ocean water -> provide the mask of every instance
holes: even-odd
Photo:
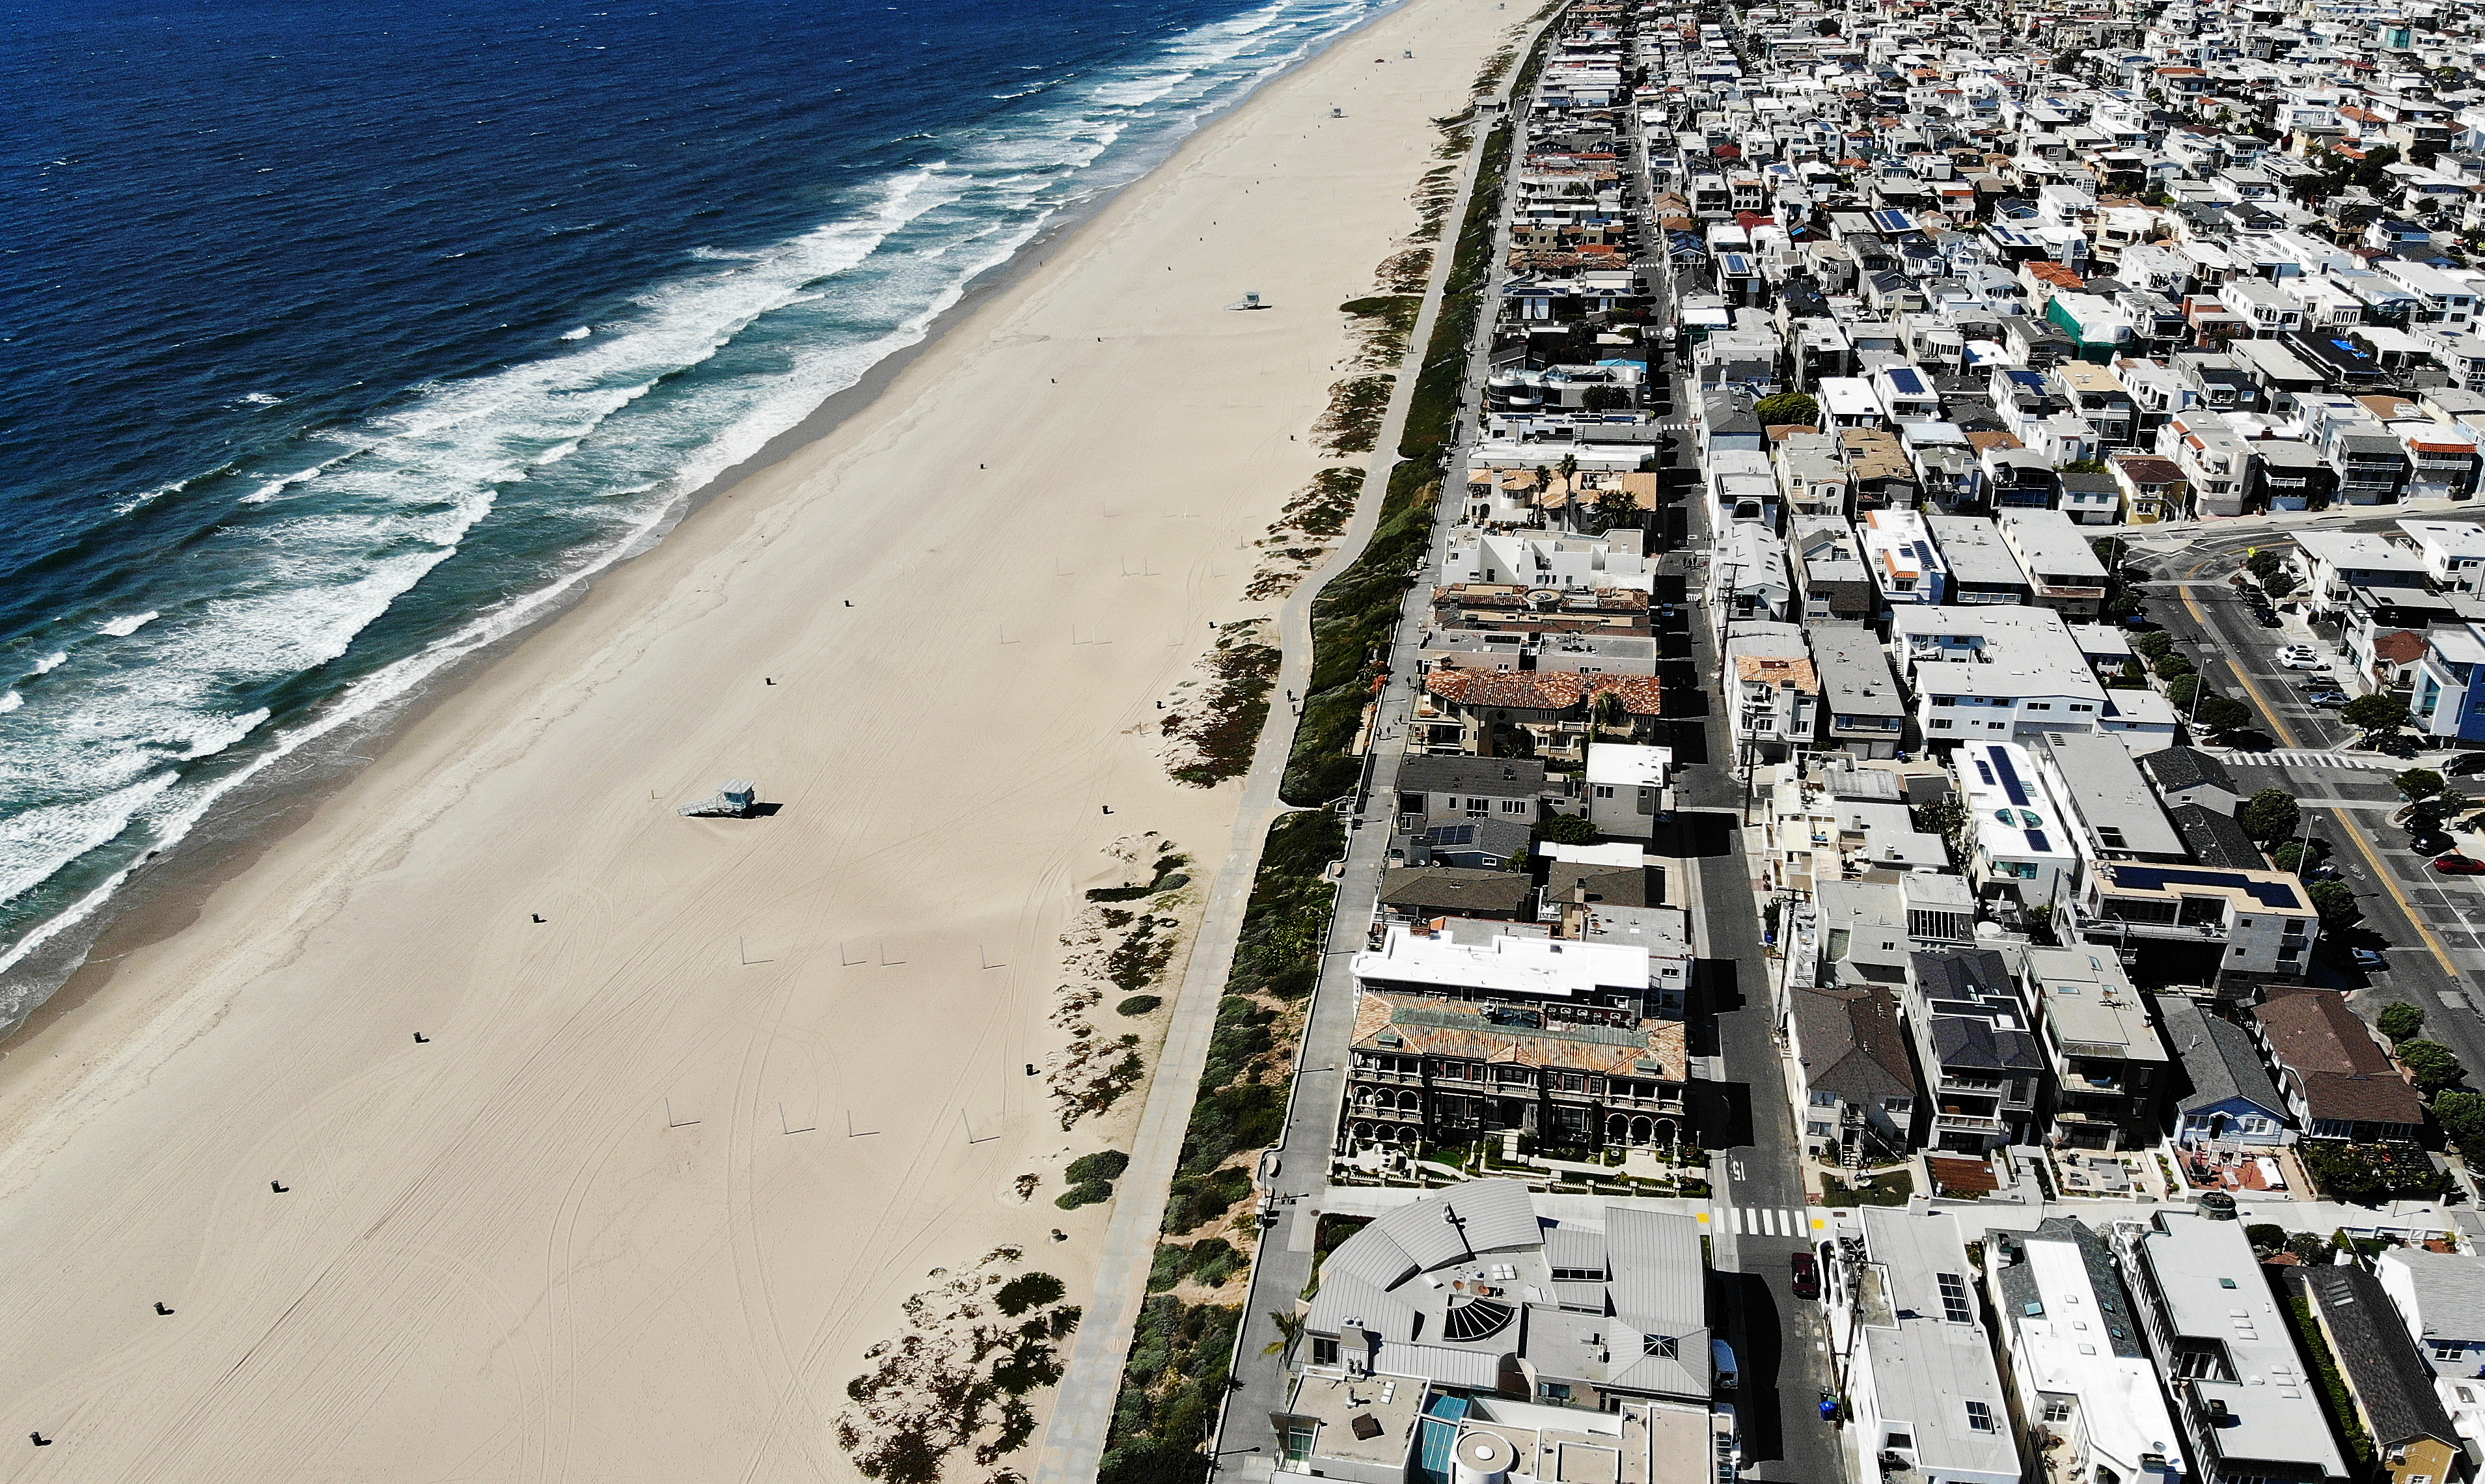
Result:
[[[18,1020],[138,861],[183,838],[219,800],[384,714],[458,658],[506,634],[661,531],[688,494],[858,379],[1067,210],[1146,171],[1210,114],[1379,7],[1380,0],[905,3],[648,0],[415,7],[366,0],[48,0],[8,11],[0,205],[0,1026]]]

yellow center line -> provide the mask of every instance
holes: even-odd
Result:
[[[2447,976],[2455,982],[2464,982],[2464,971],[2452,960],[2449,950],[2401,890],[2395,880],[2366,841],[2356,823],[2346,811],[2334,808],[2329,811],[2382,885],[2424,942]],[[2228,669],[2288,749],[2298,748],[2301,744],[2241,666],[2228,657]],[[2185,605],[2204,633],[2215,642],[2216,633],[2189,588],[2179,590]]]

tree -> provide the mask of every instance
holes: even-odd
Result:
[[[2152,661],[2163,657],[2173,651],[2174,640],[2171,634],[2163,630],[2151,630],[2134,636],[2130,642],[2133,649],[2144,658]]]
[[[2309,884],[2306,890],[2325,931],[2344,932],[2362,919],[2362,909],[2351,887],[2340,881],[2322,881]]]
[[[2380,694],[2356,697],[2342,707],[2339,714],[2343,722],[2367,733],[2394,731],[2406,726],[2411,717],[2406,703],[2395,697]]]
[[[2283,556],[2272,549],[2255,548],[2248,558],[2245,566],[2253,577],[2264,581],[2283,568],[2285,563]]]
[[[1764,426],[1793,425],[1819,426],[1818,402],[1812,396],[1801,393],[1785,393],[1762,398],[1754,407],[1754,416]]]
[[[2201,677],[2196,674],[2183,674],[2167,683],[2166,694],[2171,704],[2179,712],[2189,714],[2202,684]]]
[[[2423,768],[2412,768],[2395,775],[2391,781],[2404,798],[2413,803],[2443,793],[2446,783],[2442,774],[2435,770]]]
[[[2411,1040],[2421,1027],[2425,1013],[2419,1005],[2404,1003],[2396,1003],[2385,1007],[2376,1020],[2377,1029],[2394,1044]]]
[[[2459,1086],[2465,1079],[2465,1068],[2448,1048],[2431,1040],[2414,1039],[2399,1044],[2396,1049],[2397,1058],[2411,1072],[2419,1090],[2428,1096]]]
[[[2432,1112],[2452,1142],[2472,1160],[2485,1155],[2485,1093],[2452,1091],[2446,1090],[2436,1095],[2431,1101]]]
[[[2287,1236],[2285,1228],[2274,1223],[2253,1223],[2245,1227],[2245,1234],[2252,1247],[2257,1251],[2267,1253],[2283,1250]]]
[[[2271,855],[2280,869],[2302,875],[2319,865],[2330,854],[2327,842],[2317,839],[2303,841],[2290,839],[2276,846]]]
[[[2190,659],[2178,653],[2171,652],[2156,660],[2152,668],[2159,679],[2170,682],[2180,676],[2194,674],[2197,669]]]
[[[1587,388],[1582,397],[1582,405],[1585,410],[1597,412],[1626,410],[1631,406],[1631,394],[1627,388],[1609,385],[1599,385]]]
[[[2217,731],[2231,731],[2250,725],[2254,720],[2254,713],[2247,705],[2230,698],[2213,693],[2201,699],[2193,716],[2205,728]]]
[[[1535,832],[1540,838],[1556,843],[1583,845],[1595,842],[1598,833],[1595,825],[1582,814],[1556,813],[1539,822]]]
[[[2300,818],[2300,810],[2294,796],[2284,789],[2267,788],[2257,791],[2235,811],[2235,818],[2253,838],[2265,841],[2285,838],[2295,834]]]
[[[2280,571],[2267,578],[2263,584],[2264,592],[2272,599],[2284,597],[2296,591],[2299,582],[2291,572]]]

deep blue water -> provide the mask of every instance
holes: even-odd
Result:
[[[984,0],[975,6],[753,0],[426,8],[357,0],[103,1],[9,10],[0,148],[0,971],[103,902],[130,862],[181,837],[215,798],[341,725],[370,716],[661,528],[685,494],[860,377],[1067,207],[1141,174],[1208,113],[1376,8],[1378,0]],[[24,988],[0,995],[0,1023],[21,1008]]]

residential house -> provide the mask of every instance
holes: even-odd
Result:
[[[2434,1389],[2432,1374],[2405,1332],[2380,1278],[2355,1265],[2317,1266],[2304,1271],[2304,1286],[2317,1326],[2332,1353],[2359,1421],[2377,1451],[2381,1468],[2391,1484],[2447,1484],[2471,1472],[2460,1434]]]
[[[2270,1077],[2249,1031],[2187,997],[2167,994],[2156,999],[2161,1040],[2181,1066],[2181,1081],[2173,1094],[2175,1143],[2186,1150],[2208,1146],[2271,1147],[2292,1141],[2296,1136],[2286,1105]]]
[[[1814,622],[1804,626],[1819,689],[1820,747],[1869,760],[1894,758],[1904,740],[1907,719],[1906,700],[1891,669],[1888,653],[1869,631],[1855,624]]]
[[[1804,1123],[1803,1136],[1806,1151],[1825,1159],[1864,1161],[1905,1152],[1914,1114],[1915,1083],[1895,1002],[1881,985],[1831,985],[1790,987],[1787,1031],[1794,1104]]]
[[[2322,1410],[2318,1378],[2299,1353],[2241,1223],[2161,1209],[2146,1222],[2118,1225],[2114,1238],[2146,1333],[2188,1437],[2192,1467],[2186,1474],[2208,1480],[2281,1480],[2342,1484],[2350,1476]]]
[[[2421,1354],[2437,1398],[2448,1412],[2471,1459],[2485,1440],[2485,1382],[2477,1374],[2485,1368],[2485,1260],[2472,1254],[2438,1252],[2417,1248],[2392,1248],[2376,1257],[2374,1270],[2397,1318]]]
[[[1853,1259],[1833,1263],[1826,1280],[1832,1355],[1844,1358],[1843,1391],[1853,1428],[1867,1459],[1887,1459],[1910,1477],[1954,1484],[2019,1484],[2023,1467],[2010,1417],[2010,1406],[1982,1330],[1977,1287],[1955,1216],[1946,1212],[1914,1213],[1869,1207],[1862,1210],[1863,1250]]]
[[[2074,1217],[2053,1216],[2029,1232],[1996,1231],[1983,1239],[1983,1278],[1996,1318],[2005,1374],[2017,1399],[2016,1413],[2035,1433],[2037,1453],[2051,1463],[2050,1476],[2069,1480],[2140,1480],[2182,1471],[2182,1439],[2143,1337],[2141,1322],[2106,1240]]]
[[[2107,589],[2107,573],[2086,536],[2067,515],[2059,510],[2004,510],[1995,518],[2001,536],[2030,579],[2034,606],[2051,609],[2074,620],[2091,620],[2101,613]]]
[[[2043,1053],[2027,1028],[2025,1011],[2002,953],[1990,948],[1946,948],[1910,952],[1901,1006],[1930,1104],[1929,1116],[1920,1121],[1926,1146],[1944,1151],[1980,1154],[2003,1145],[2028,1142],[2046,1068]]]
[[[2022,981],[2029,1021],[2048,1063],[2049,1094],[2040,1117],[2050,1143],[2078,1148],[2114,1149],[2153,1147],[2159,1136],[2160,1102],[2169,1083],[2167,1057],[2144,1003],[2112,954],[2082,948],[2029,948],[2023,959]]]
[[[2423,1125],[2426,1111],[2415,1088],[2405,1081],[2338,991],[2307,987],[2279,992],[2252,1010],[2250,1025],[2276,1069],[2277,1081],[2292,1115],[2307,1137],[2365,1142],[2413,1140]]]

